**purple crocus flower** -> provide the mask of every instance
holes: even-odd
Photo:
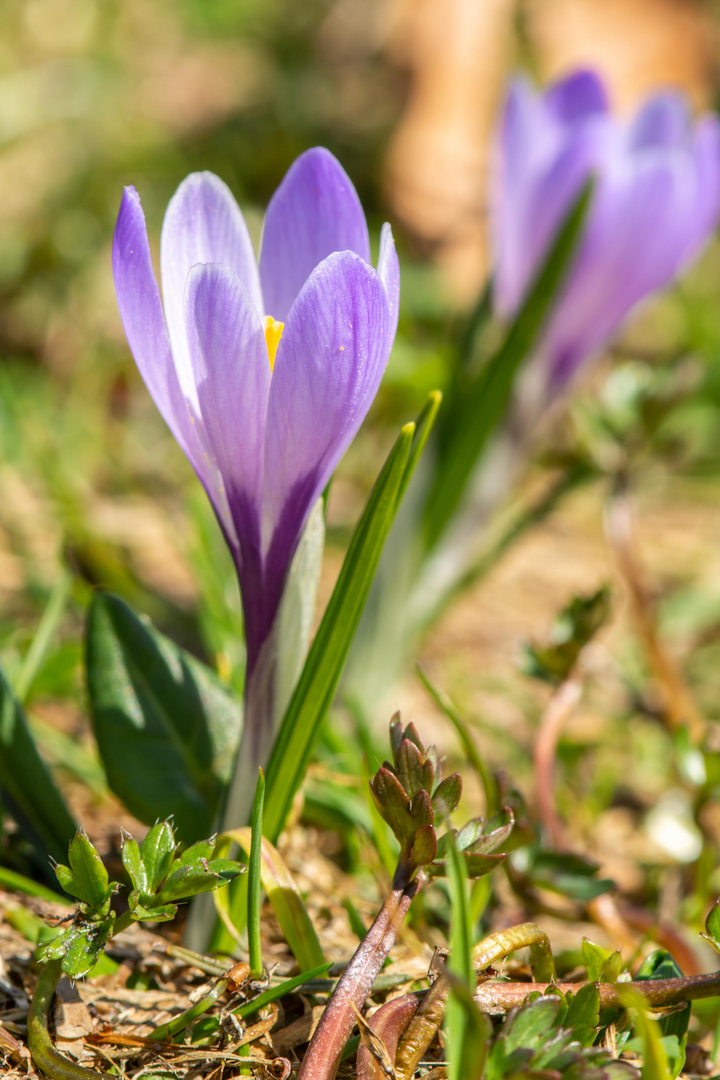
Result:
[[[226,185],[211,172],[192,174],[181,184],[166,210],[161,240],[162,301],[153,271],[143,211],[135,188],[125,188],[114,238],[113,270],[120,313],[130,347],[149,392],[207,492],[236,565],[242,593],[247,643],[246,725],[263,726],[256,702],[252,707],[253,686],[262,680],[267,707],[268,652],[288,570],[309,513],[356,433],[377,392],[396,332],[400,271],[390,227],[383,225],[377,271],[370,263],[368,231],[360,201],[345,171],[328,151],[317,147],[301,155],[292,165],[268,206],[258,264],[242,213]]]
[[[547,374],[549,397],[565,386],[583,360],[604,346],[634,306],[647,295],[670,282],[699,251],[715,227],[720,213],[720,124],[714,115],[706,115],[692,123],[686,99],[679,93],[665,91],[650,99],[629,124],[610,114],[605,89],[596,73],[581,70],[539,94],[523,79],[515,80],[509,91],[500,130],[498,168],[495,179],[493,234],[495,270],[495,301],[498,312],[506,316],[516,311],[555,233],[588,176],[595,174],[596,185],[584,235],[537,350]]]

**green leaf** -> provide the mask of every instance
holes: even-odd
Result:
[[[617,968],[617,959],[612,958],[620,956],[619,952],[613,953],[584,938],[581,947],[582,958],[586,968],[589,982],[616,981],[622,967]],[[614,979],[606,979],[607,974],[612,974],[617,969]]]
[[[101,909],[112,893],[107,872],[96,850],[84,833],[78,832],[69,845],[69,868],[61,864],[56,867],[56,873],[58,880],[65,891],[93,909]]]
[[[215,674],[139,618],[118,597],[98,593],[90,606],[86,642],[88,687],[94,731],[111,789],[134,815],[147,824],[172,815],[179,840],[188,843],[210,834],[222,794],[229,781],[242,727],[241,706],[220,683]]]
[[[157,896],[159,905],[186,899],[203,892],[208,892],[227,884],[246,871],[246,866],[227,860],[216,860],[208,862],[203,866],[199,864],[184,866],[170,874]],[[155,905],[146,902],[146,906],[151,907]]]
[[[43,962],[55,959],[61,959],[62,970],[72,979],[80,978],[89,973],[98,961],[105,945],[111,935],[116,920],[114,914],[99,922],[76,922],[61,934],[38,950],[38,958]]]
[[[251,846],[248,870],[248,893],[247,908],[248,950],[251,975],[257,977],[263,973],[260,917],[262,893],[262,835],[265,783],[264,771],[260,769],[254,798],[251,822]]]
[[[148,906],[141,901],[147,898],[140,894],[136,892],[130,894],[129,901],[129,905],[133,921],[152,921],[156,922],[167,921],[172,921],[177,914],[177,906],[171,903]]]
[[[276,738],[266,773],[265,831],[271,839],[276,839],[282,829],[297,791],[305,774],[320,727],[331,705],[351,643],[359,622],[383,547],[403,494],[432,426],[440,400],[440,394],[432,394],[416,425],[410,423],[403,428],[377,480],[349,545],[341,571]]]
[[[0,796],[8,811],[17,822],[23,834],[35,847],[40,865],[46,866],[48,854],[58,862],[66,857],[68,847],[77,831],[77,826],[38,751],[29,729],[23,709],[14,696],[2,672],[0,670]]]
[[[171,866],[176,845],[173,830],[168,821],[163,821],[153,826],[147,834],[140,848],[140,853],[145,870],[147,885],[146,890],[148,894],[154,893],[164,880]]]
[[[445,412],[440,432],[438,459],[434,474],[434,482],[425,505],[424,531],[426,549],[434,547],[462,499],[469,479],[491,434],[503,416],[510,398],[515,376],[521,364],[533,350],[562,282],[585,222],[592,187],[588,183],[571,209],[557,233],[548,255],[498,351],[490,358],[478,375],[458,380],[456,391]]]
[[[683,978],[683,972],[670,953],[666,950],[660,949],[649,955],[643,962],[635,977],[636,981],[676,978]],[[659,1022],[661,1031],[663,1036],[676,1036],[681,1041],[687,1034],[691,1012],[691,1006],[689,1002],[685,1007],[670,1012],[660,1018]]]
[[[121,858],[124,866],[132,882],[134,889],[144,892],[149,891],[149,884],[146,869],[137,842],[129,835],[123,833],[121,845]]]
[[[599,1019],[600,1000],[598,988],[593,983],[589,983],[574,994],[567,994],[568,1009],[564,1022],[564,1026],[571,1030],[574,1038],[581,1042],[584,1047],[593,1045],[596,1038]]]
[[[506,1024],[503,1030],[507,1050],[511,1052],[517,1049],[534,1049],[543,1045],[549,1037],[549,1033],[555,1025],[562,1002],[559,997],[546,995],[521,1008]]]
[[[458,806],[462,793],[462,781],[459,773],[454,773],[442,780],[432,795],[432,805],[434,813],[441,821],[449,817]]]
[[[448,850],[448,876],[450,888],[451,916],[450,954],[447,967],[449,974],[455,978],[448,1003],[445,1022],[447,1053],[450,1063],[450,1077],[454,1080],[464,1080],[467,1075],[480,1075],[476,1072],[468,1074],[468,1054],[477,1052],[464,991],[471,995],[470,987],[474,984],[474,969],[472,953],[472,928],[470,922],[467,881],[463,861],[452,838]]]
[[[200,840],[186,849],[181,855],[177,856],[173,864],[173,868],[176,866],[183,866],[192,865],[202,860],[208,860],[212,858],[215,847],[215,838],[204,840]]]
[[[284,936],[301,969],[312,968],[324,962],[324,955],[313,924],[295,882],[279,852],[267,838],[262,837],[261,879],[262,884]],[[245,852],[250,852],[252,847],[252,829],[245,827],[227,832],[218,838],[219,845],[225,841],[235,841]]]

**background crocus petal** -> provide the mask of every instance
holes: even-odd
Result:
[[[389,343],[388,352],[391,347],[396,333],[399,313],[400,275],[399,262],[391,227],[388,222],[382,226],[377,271],[386,293],[389,317],[388,333]]]
[[[676,271],[683,245],[683,204],[687,202],[690,178],[676,159],[633,170],[629,162],[620,162],[617,175],[605,175],[599,186],[583,243],[569,282],[556,309],[541,346],[551,366],[550,380],[553,390],[558,390],[566,383],[582,360],[602,347],[638,301],[668,281]]]
[[[571,124],[584,119],[591,115],[605,113],[608,109],[607,95],[603,82],[595,72],[590,70],[580,70],[557,82],[549,88],[544,97],[545,107],[563,123]]]
[[[158,409],[195,470],[214,505],[231,551],[237,552],[237,540],[219,477],[208,456],[202,423],[189,404],[181,389],[172,355],[157,283],[153,271],[145,221],[139,196],[133,187],[127,187],[124,192],[114,236],[112,258],[115,287],[121,319],[131,350],[144,381]]]
[[[312,271],[331,253],[346,250],[355,252],[367,262],[370,257],[368,232],[364,214],[356,192],[349,178],[333,155],[323,148],[314,148],[301,155],[292,165],[268,205],[262,237],[260,269],[265,312],[280,321],[285,321],[292,305]]]
[[[378,389],[392,342],[387,296],[377,272],[360,257],[348,251],[331,255],[314,270],[290,312],[277,354],[270,390],[265,450],[263,544],[270,570],[280,567],[284,573],[309,510],[321,492],[361,424]]]
[[[581,115],[572,127],[563,126],[524,80],[518,80],[510,87],[500,134],[500,162],[493,186],[492,242],[495,252],[494,300],[497,312],[505,316],[516,309],[572,202],[597,163],[602,148],[612,133],[606,117],[596,111]]]
[[[720,122],[716,116],[711,114],[704,117],[698,121],[693,132],[691,153],[695,176],[696,191],[688,224],[687,240],[684,258],[691,259],[707,240],[710,233],[716,228],[720,214]]]
[[[161,240],[161,269],[163,298],[170,339],[180,382],[186,396],[192,401],[196,401],[185,328],[184,301],[186,282],[190,268],[199,263],[214,263],[228,266],[242,282],[260,317],[263,313],[259,279],[255,255],[243,216],[233,196],[223,181],[210,172],[193,173],[183,181],[168,205],[163,224]]]
[[[632,123],[629,133],[629,142],[632,149],[681,147],[686,143],[690,128],[690,117],[686,99],[679,93],[668,92],[654,96],[640,111]]]
[[[190,359],[208,448],[222,479],[245,563],[252,562],[251,549],[259,554],[259,535],[264,433],[271,374],[268,353],[260,317],[247,291],[235,272],[225,265],[206,264],[194,266],[188,275],[185,299],[185,312]]]

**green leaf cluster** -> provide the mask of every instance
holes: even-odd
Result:
[[[370,789],[374,804],[383,820],[389,825],[400,845],[398,874],[409,881],[422,866],[433,876],[444,876],[447,870],[446,857],[451,843],[455,844],[462,858],[465,874],[470,877],[478,877],[492,870],[505,856],[490,854],[508,837],[513,825],[512,815],[503,823],[493,821],[488,829],[481,818],[470,822],[459,832],[449,829],[449,818],[459,803],[462,792],[462,782],[459,772],[443,778],[441,763],[435,746],[425,748],[415,726],[411,723],[404,728],[398,712],[390,722],[390,739],[393,762],[385,761],[371,782]],[[437,827],[445,825],[448,830],[438,838]]]
[[[549,1076],[561,1077],[565,1080],[628,1080],[638,1075],[631,1064],[616,1059],[603,1047],[593,1045],[599,1017],[599,993],[594,985],[586,985],[575,995],[563,996],[560,992],[532,998],[525,1004],[511,1012],[488,1050],[482,1080],[504,1080],[520,1076],[545,1080]]]
[[[213,858],[215,839],[199,841],[184,850],[178,849],[172,827],[168,821],[153,826],[140,845],[129,835],[123,834],[121,849],[122,862],[131,881],[127,912],[119,917],[111,908],[112,897],[121,887],[119,882],[110,882],[107,871],[97,851],[84,833],[78,832],[69,845],[68,865],[58,864],[55,869],[59,884],[80,903],[70,926],[37,951],[41,963],[60,958],[63,971],[73,979],[87,974],[98,962],[109,939],[135,921],[170,921],[177,915],[177,902],[224,886],[245,871],[246,867],[234,861]]]

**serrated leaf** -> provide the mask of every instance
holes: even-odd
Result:
[[[109,885],[108,874],[97,852],[84,833],[78,832],[71,842],[69,848],[69,856],[70,868],[61,864],[56,867],[56,875],[64,890],[92,908],[100,909],[105,903],[112,891]]]
[[[307,768],[321,724],[330,707],[375,574],[382,549],[403,495],[433,423],[440,401],[440,394],[431,395],[417,422],[403,428],[378,478],[350,542],[341,571],[274,743],[266,774],[265,831],[274,840],[281,831]]]
[[[166,876],[172,863],[175,849],[175,842],[173,830],[169,822],[164,821],[156,824],[149,830],[140,847],[140,853],[145,869],[147,884],[147,893],[152,894],[156,891]]]
[[[0,796],[4,805],[17,822],[23,834],[34,846],[39,866],[47,867],[47,855],[58,861],[64,859],[77,827],[48,769],[38,752],[23,709],[15,697],[1,670],[0,673]]]
[[[462,793],[462,781],[459,773],[455,773],[442,780],[436,789],[432,797],[432,805],[434,814],[441,820],[448,818],[458,806]]]
[[[210,834],[223,792],[230,778],[242,726],[241,703],[231,696],[212,671],[136,616],[122,600],[109,594],[97,593],[90,606],[86,642],[87,681],[94,732],[111,789],[136,817],[148,824],[173,815],[178,838],[187,844]]]
[[[131,836],[123,835],[121,846],[121,858],[124,866],[132,882],[134,889],[145,892],[149,891],[149,884],[146,869],[137,843]]]

